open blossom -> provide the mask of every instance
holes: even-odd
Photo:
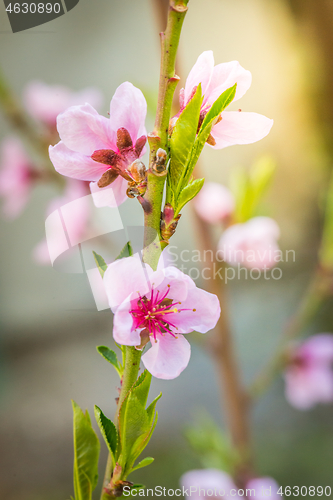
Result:
[[[9,218],[15,218],[22,212],[29,198],[32,184],[33,171],[30,160],[24,149],[23,145],[19,139],[13,136],[9,136],[2,143],[1,149],[0,170],[0,194],[4,199],[3,211],[5,216]]]
[[[72,240],[79,241],[84,240],[87,234],[90,212],[87,196],[89,189],[86,183],[72,179],[69,179],[63,194],[53,199],[49,204],[46,211],[46,218],[52,213],[69,203],[80,198],[81,202],[71,207],[71,216],[66,218],[66,231],[70,236]],[[50,265],[51,263],[49,250],[46,238],[39,242],[33,251],[34,260],[41,265]]]
[[[86,181],[94,181],[91,185],[92,192],[111,186],[117,205],[123,203],[127,198],[126,194],[128,182],[138,181],[138,171],[137,161],[144,153],[146,138],[145,120],[147,108],[147,104],[141,91],[127,81],[118,87],[111,101],[110,110],[110,118],[103,117],[90,105],[72,106],[57,117],[57,127],[61,140],[57,145],[49,148],[50,158],[56,170],[62,175]]]
[[[23,98],[26,109],[33,117],[51,127],[56,127],[56,122],[57,116],[71,106],[75,106],[81,104],[88,103],[95,108],[99,108],[103,101],[101,92],[96,88],[87,88],[78,92],[74,92],[65,86],[57,85],[48,85],[40,81],[31,81],[26,87],[24,91]]]
[[[319,403],[327,403],[333,401],[333,371],[332,367],[333,359],[333,334],[318,334],[311,337],[295,348],[291,355],[288,367],[284,375],[286,385],[285,387],[286,397],[290,404],[296,408],[305,410],[310,408]]]
[[[260,268],[258,269],[270,268],[275,265],[279,258],[280,251],[277,243],[280,233],[277,223],[272,218],[260,216],[252,218],[246,222],[233,225],[226,229],[223,233],[218,244],[218,250],[224,260],[231,265],[242,264],[250,268]]]
[[[212,182],[206,182],[199,193],[194,199],[194,204],[197,214],[205,221],[212,224],[221,223],[231,215],[235,209],[235,201],[231,192],[224,186],[220,184]]]
[[[190,358],[190,345],[183,335],[195,330],[204,333],[215,327],[220,314],[220,305],[216,296],[196,287],[192,279],[187,276],[176,268],[171,266],[163,267],[163,253],[157,271],[153,271],[147,263],[144,268],[139,258],[133,257],[117,260],[108,266],[104,276],[104,283],[110,306],[114,314],[113,337],[118,344],[136,346],[141,348],[150,340],[152,347],[143,355],[142,360],[148,371],[157,378],[166,379],[176,378],[186,367]]]
[[[200,500],[203,498],[212,498],[219,499],[232,498],[236,500],[253,497],[263,500],[269,498],[272,500],[278,500],[284,498],[278,493],[279,487],[274,478],[268,477],[254,478],[247,482],[244,489],[237,488],[232,478],[226,472],[215,469],[203,469],[199,470],[193,470],[186,473],[182,476],[180,481],[185,491],[186,498],[191,498],[191,500]]]
[[[233,61],[226,63],[222,63],[214,66],[214,59],[212,51],[205,51],[198,57],[197,61],[191,70],[186,81],[185,88],[180,91],[180,107],[182,111],[193,95],[200,82],[202,87],[203,100],[200,117],[202,121],[211,106],[223,92],[237,83],[236,94],[233,101],[240,99],[250,87],[252,79],[251,73],[243,68],[237,61]],[[223,111],[219,122],[214,125],[208,142],[213,148],[218,149],[237,144],[247,144],[256,142],[267,136],[273,124],[273,120],[259,114],[251,112],[229,111]]]

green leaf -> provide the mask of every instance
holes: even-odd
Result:
[[[138,439],[140,440],[144,439],[144,436],[148,433],[150,428],[148,416],[146,411],[137,397],[130,391],[128,396],[122,406],[120,414],[120,422],[119,426],[122,452],[122,457],[126,464],[133,451],[132,449],[134,444]]]
[[[107,269],[107,265],[102,257],[94,251],[93,252],[94,258],[102,278],[104,277],[104,274]]]
[[[186,106],[177,120],[170,139],[170,148],[171,160],[168,175],[170,179],[170,183],[173,188],[177,186],[191,155],[192,148],[195,141],[200,115],[200,109],[202,101],[201,84],[199,84],[195,94]]]
[[[145,370],[140,376],[134,385],[132,391],[133,394],[135,394],[139,401],[142,405],[145,408],[147,401],[152,377],[149,371]]]
[[[117,260],[127,257],[132,256],[133,254],[133,250],[130,242],[127,242],[116,259]]]
[[[91,500],[93,491],[97,484],[98,478],[98,461],[100,448],[100,444],[97,436],[91,425],[91,421],[88,411],[84,414],[78,405],[72,400],[74,420],[74,484],[75,500]]]
[[[148,419],[149,419],[151,425],[153,424],[154,414],[157,402],[162,397],[162,393],[160,393],[153,401],[148,407],[147,410]]]
[[[95,404],[94,411],[96,420],[99,426],[101,432],[106,443],[110,453],[111,453],[113,462],[114,467],[116,463],[118,440],[118,433],[115,426],[113,422],[105,416],[100,408]]]
[[[177,201],[175,213],[175,216],[177,216],[184,206],[198,194],[202,187],[204,183],[204,179],[196,179],[189,184],[181,191]]]
[[[217,119],[223,110],[231,103],[235,96],[237,86],[237,82],[235,85],[229,88],[223,92],[220,96],[213,104],[205,116],[200,130],[204,131],[203,130],[216,119]]]
[[[154,460],[155,459],[151,457],[147,457],[141,461],[133,468],[131,472],[132,472],[139,469],[147,466],[151,464]]]
[[[116,353],[108,347],[106,346],[99,346],[98,345],[97,350],[101,356],[114,366],[120,377],[122,377],[123,373],[123,368],[121,364],[118,361]]]

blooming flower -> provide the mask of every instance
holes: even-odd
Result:
[[[305,410],[310,408],[319,403],[327,403],[333,401],[333,373],[332,369],[333,355],[333,334],[318,334],[311,337],[295,348],[291,355],[290,362],[284,375],[286,384],[285,389],[286,397],[290,404],[299,409]]]
[[[168,379],[176,378],[187,366],[190,356],[190,345],[183,335],[194,330],[204,333],[215,327],[220,314],[220,308],[218,298],[214,295],[197,288],[193,280],[174,267],[170,266],[163,267],[163,253],[157,271],[153,271],[147,263],[143,269],[139,258],[133,257],[117,260],[110,264],[104,275],[104,283],[110,306],[115,315],[114,319],[113,334],[115,341],[123,345],[144,346],[150,339],[152,346],[143,356],[142,360],[146,368],[157,378]]]
[[[225,472],[217,469],[204,469],[200,470],[193,470],[186,473],[182,476],[180,482],[185,490],[186,498],[191,498],[191,500],[199,500],[203,498],[215,498],[219,499],[232,498],[236,500],[240,500],[245,497],[249,498],[254,497],[263,500],[268,497],[274,500],[278,500],[283,497],[278,493],[279,487],[275,480],[269,477],[255,478],[248,481],[244,489],[238,489],[234,483],[233,479]]]
[[[0,167],[0,194],[4,199],[3,211],[6,217],[11,218],[17,217],[23,210],[28,200],[32,184],[33,172],[29,158],[26,153],[20,140],[14,136],[10,136],[5,139],[2,144]]]
[[[83,104],[87,102],[95,108],[99,108],[102,103],[103,99],[99,90],[95,88],[87,88],[79,92],[72,92],[68,87],[57,85],[48,85],[40,81],[31,81],[26,87],[24,91],[23,98],[26,109],[33,117],[51,127],[56,127],[56,120],[57,116],[71,106]]]
[[[231,215],[235,208],[235,201],[231,192],[225,187],[217,183],[210,182],[206,182],[199,193],[194,199],[194,203],[195,209],[199,216],[205,221],[212,224],[220,223]]]
[[[233,225],[226,229],[223,233],[218,244],[218,249],[225,261],[232,265],[243,264],[250,268],[269,268],[274,266],[279,256],[279,248],[277,243],[280,233],[277,223],[272,219],[268,217],[254,217],[246,222]]]
[[[182,111],[193,95],[197,86],[201,83],[203,96],[204,96],[201,108],[201,121],[211,106],[223,92],[237,83],[236,96],[235,94],[234,101],[238,100],[244,95],[251,85],[252,77],[250,72],[246,70],[236,61],[214,65],[213,51],[205,51],[198,57],[197,61],[191,70],[186,81],[185,88],[180,91],[180,107]],[[265,137],[269,132],[273,124],[273,120],[259,114],[251,112],[229,111],[223,111],[221,115],[221,120],[212,127],[211,137],[208,142],[213,148],[218,149],[237,144],[247,144],[255,142]]]
[[[71,216],[66,218],[66,233],[71,235],[72,240],[82,241],[88,230],[89,212],[89,202],[86,197],[88,193],[88,188],[86,183],[72,179],[69,179],[64,192],[61,196],[54,198],[49,204],[47,208],[46,215],[48,216],[55,211],[69,203],[80,198],[82,202],[73,207],[72,205]],[[41,241],[40,241],[33,251],[34,260],[41,265],[50,265],[51,263],[49,250],[46,238],[45,238]]]
[[[88,104],[71,107],[57,117],[57,126],[61,141],[54,147],[50,146],[49,152],[51,160],[55,168],[60,174],[77,179],[96,182],[90,185],[93,192],[98,188],[102,189],[112,184],[112,189],[118,205],[125,201],[128,182],[137,182],[143,179],[144,174],[136,161],[143,155],[146,138],[145,120],[147,107],[143,94],[128,81],[118,87],[111,101],[109,119],[99,115],[93,107]]]

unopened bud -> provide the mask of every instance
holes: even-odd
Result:
[[[131,175],[135,182],[142,182],[146,177],[146,168],[144,163],[140,160],[135,160],[128,168],[129,171]]]
[[[153,172],[157,175],[165,175],[166,171],[166,164],[167,154],[165,150],[161,148],[160,147],[157,151],[155,161],[152,167]]]

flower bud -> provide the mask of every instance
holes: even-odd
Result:
[[[134,181],[138,183],[143,181],[146,177],[146,169],[145,165],[142,161],[137,159],[130,165],[128,169]]]

